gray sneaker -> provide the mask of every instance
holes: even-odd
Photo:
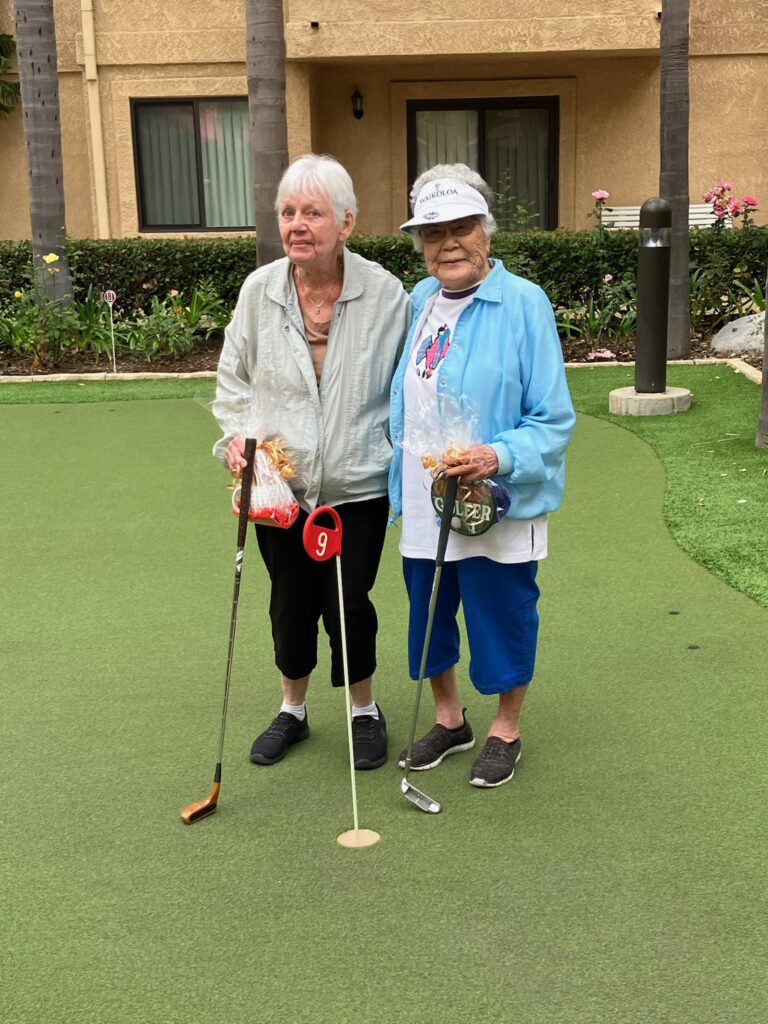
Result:
[[[493,788],[501,785],[511,780],[514,774],[515,767],[521,757],[521,742],[519,738],[511,742],[507,742],[498,737],[492,736],[487,741],[483,749],[472,766],[470,780],[471,785],[482,788]]]
[[[470,749],[474,746],[475,741],[472,729],[466,718],[465,709],[461,709],[465,719],[460,727],[450,729],[438,724],[434,725],[430,731],[414,743],[413,747],[411,767],[414,771],[428,770],[438,766],[446,756]],[[400,753],[399,768],[406,768],[407,748]]]

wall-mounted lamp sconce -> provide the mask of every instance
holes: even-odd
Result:
[[[363,97],[356,86],[351,98],[352,108],[354,118],[360,120],[363,116]]]

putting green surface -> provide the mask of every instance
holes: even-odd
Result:
[[[664,471],[650,447],[625,429],[582,415],[571,448],[566,504],[551,520],[550,555],[540,569],[542,627],[537,672],[523,716],[523,757],[512,783],[490,792],[468,786],[471,752],[413,780],[445,806],[437,817],[420,814],[400,795],[396,753],[406,741],[412,705],[405,658],[406,605],[393,527],[376,590],[381,626],[377,697],[389,720],[392,756],[386,767],[357,775],[360,825],[380,832],[380,844],[362,852],[340,848],[335,837],[352,824],[343,694],[330,688],[324,648],[310,695],[311,738],[272,769],[249,764],[250,741],[278,710],[266,607],[266,575],[252,541],[246,550],[221,799],[217,814],[188,828],[179,821],[180,807],[207,794],[216,757],[232,593],[236,523],[228,508],[227,474],[208,455],[216,430],[201,402],[184,400],[0,407],[3,465],[2,493],[3,671],[0,752],[4,784],[0,1019],[19,1024],[252,1024],[393,1024],[398,1021],[545,1024],[757,1024],[765,1020],[768,916],[765,644],[768,610],[718,580],[676,547],[662,518]],[[481,741],[493,710],[466,682],[466,656],[460,666],[470,719]],[[429,727],[429,694],[424,694],[423,727]]]

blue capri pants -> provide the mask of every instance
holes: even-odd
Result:
[[[462,603],[470,652],[469,676],[476,689],[482,694],[497,694],[528,684],[533,677],[539,621],[537,603],[540,591],[536,581],[538,562],[498,563],[483,556],[446,562],[442,571],[425,672],[426,677],[436,676],[457,664],[460,653],[460,636],[457,621],[458,608]],[[435,564],[433,560],[403,557],[403,571],[410,602],[408,646],[409,672],[412,679],[418,679],[426,627]]]

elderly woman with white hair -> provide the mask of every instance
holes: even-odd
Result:
[[[480,481],[492,481],[483,494],[500,496],[486,533],[462,518],[462,510],[477,503],[457,502],[443,567],[426,664],[436,706],[436,725],[412,746],[410,768],[417,771],[435,768],[446,756],[473,748],[476,740],[460,696],[455,667],[459,659],[458,607],[462,603],[470,652],[469,677],[478,692],[498,698],[484,748],[472,765],[469,782],[480,788],[496,787],[511,780],[521,753],[520,713],[533,674],[538,632],[537,562],[547,555],[547,515],[560,505],[564,486],[564,457],[575,419],[565,377],[563,358],[551,306],[542,288],[509,272],[498,259],[490,258],[491,235],[497,228],[489,207],[494,195],[485,181],[463,164],[434,166],[415,181],[411,195],[413,215],[403,226],[423,255],[430,277],[420,282],[412,292],[413,320],[392,386],[390,420],[395,452],[390,472],[390,498],[395,517],[403,516],[400,547],[410,604],[408,651],[411,678],[419,677],[435,563],[439,523],[433,505],[433,473],[419,456],[424,437],[443,437],[464,417],[472,435],[459,446],[436,454],[445,476],[459,476],[459,493]],[[407,751],[402,751],[400,765],[406,767]]]
[[[388,428],[390,385],[410,318],[410,304],[399,280],[379,266],[350,251],[345,244],[355,226],[357,203],[350,175],[334,158],[309,154],[291,163],[278,186],[276,208],[285,257],[255,271],[245,280],[225,340],[218,367],[216,396],[213,410],[225,434],[213,451],[236,474],[245,466],[243,437],[227,435],[231,411],[246,403],[270,407],[269,437],[282,439],[296,474],[289,482],[300,507],[299,519],[287,529],[256,524],[259,549],[271,580],[270,613],[276,665],[280,673],[283,701],[277,716],[252,744],[250,759],[258,765],[273,765],[310,733],[305,698],[317,657],[318,623],[321,617],[331,645],[331,679],[333,686],[344,686],[340,615],[333,563],[312,561],[303,549],[302,532],[308,514],[320,504],[334,507],[342,522],[344,555],[342,564],[355,768],[377,769],[387,758],[387,725],[372,692],[376,655],[377,614],[369,596],[378,570],[388,515],[387,477],[392,451]]]

